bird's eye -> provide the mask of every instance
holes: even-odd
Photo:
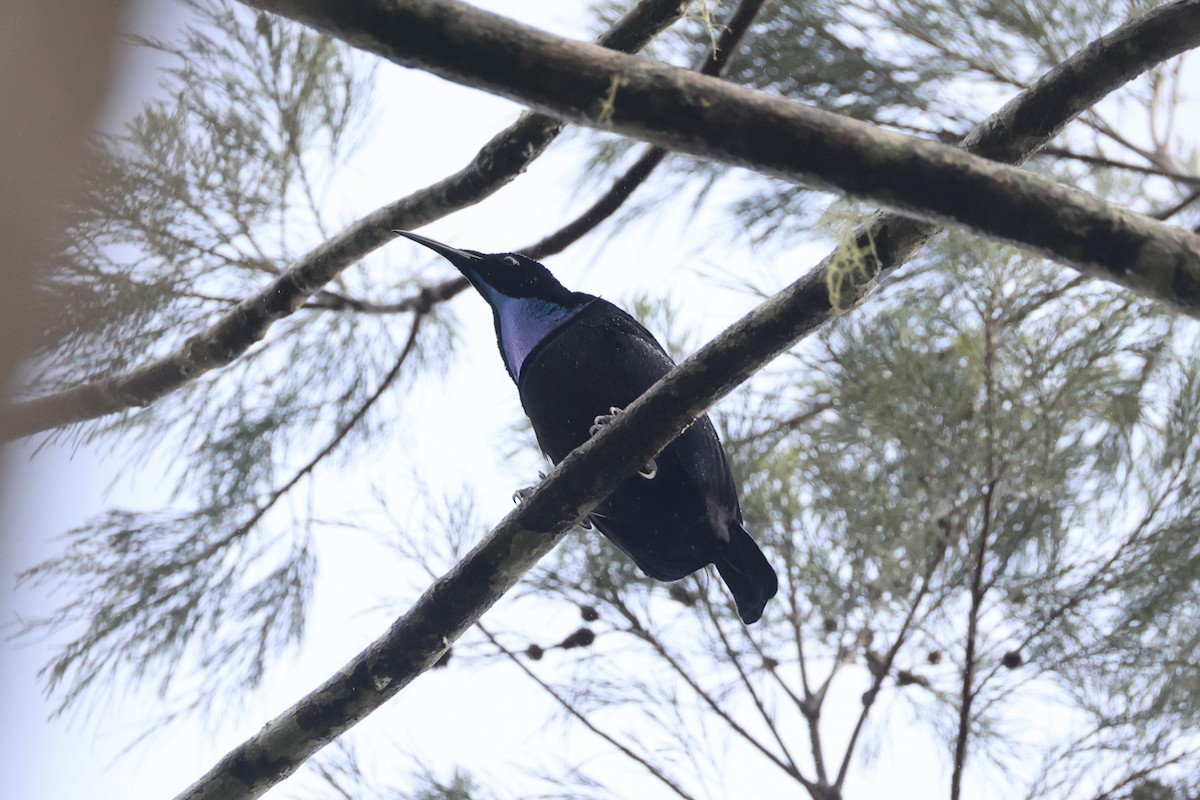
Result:
[[[520,266],[518,261],[513,255],[508,255],[503,258],[503,261],[513,266]]]

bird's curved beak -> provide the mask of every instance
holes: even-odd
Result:
[[[481,256],[472,252],[458,249],[414,233],[400,230],[391,230],[392,234],[407,238],[432,250],[445,258],[461,270],[471,270],[471,262],[481,260]]]

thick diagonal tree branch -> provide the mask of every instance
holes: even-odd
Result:
[[[424,69],[450,80],[505,96],[562,119],[643,139],[662,147],[747,168],[783,179],[868,199],[901,214],[938,225],[950,224],[1033,251],[1200,317],[1200,237],[1116,206],[1031,173],[978,157],[951,146],[889,132],[861,122],[655,62],[565,40],[451,0],[358,0],[244,0],[248,5],[286,15],[402,65]],[[1179,0],[1138,21],[1156,61],[1195,46],[1200,35],[1200,0]],[[1117,53],[1129,46],[1127,38],[1109,43]]]
[[[527,114],[492,138],[464,168],[438,182],[372,212],[300,258],[258,294],[239,303],[208,328],[188,338],[178,350],[131,371],[82,384],[61,392],[0,408],[0,442],[150,404],[202,374],[230,363],[263,338],[272,324],[295,311],[345,268],[392,239],[391,228],[414,229],[482,200],[510,182],[543,152],[564,126],[559,120],[537,114]],[[680,17],[687,0],[642,0],[597,41],[600,46],[635,51]]]

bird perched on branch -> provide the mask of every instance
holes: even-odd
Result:
[[[454,248],[413,233],[393,231],[431,249],[450,261],[470,282],[492,309],[500,352],[543,451],[557,464],[671,370],[674,363],[656,339],[628,313],[597,296],[568,290],[540,263],[516,253],[488,254]],[[743,622],[755,623],[778,587],[776,573],[744,527],[736,490],[720,441],[707,415],[699,419],[636,475],[629,477],[590,514],[589,520],[649,576],[662,581],[675,581],[713,562],[732,594]]]

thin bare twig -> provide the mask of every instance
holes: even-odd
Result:
[[[240,537],[256,525],[271,508],[306,476],[342,442],[396,380],[409,357],[415,349],[421,324],[429,311],[428,307],[423,310],[418,310],[414,315],[406,342],[396,361],[375,390],[338,429],[328,442],[284,484],[274,490],[266,501],[257,506],[254,513],[233,532],[232,538]],[[226,545],[229,540],[222,540]]]
[[[752,702],[793,772],[799,775],[799,767],[781,735],[774,717],[767,709],[744,668],[738,655],[731,645],[709,600],[707,593],[703,593],[703,602],[710,621],[719,638],[728,661],[735,669]]]
[[[480,622],[476,622],[475,627],[482,632],[489,641],[530,679],[555,700],[566,711],[574,717],[589,730],[645,769],[674,793],[685,800],[693,800],[695,798],[652,763],[649,759],[633,750],[619,740],[599,728],[583,713],[555,689],[534,672],[512,652],[507,648]]]
[[[835,789],[840,792],[848,773],[850,763],[872,707],[887,676],[916,619],[921,605],[929,592],[934,574],[940,565],[949,544],[949,533],[943,529],[936,541],[936,548],[928,563],[920,584],[909,603],[905,617],[891,645],[883,655],[877,668],[872,671],[872,683],[863,696],[863,707],[860,713],[842,759],[834,785]]]
[[[819,785],[828,785],[828,774],[820,728],[821,712],[826,688],[841,665],[842,659],[835,659],[828,678],[817,694],[812,691],[808,671],[807,658],[805,653],[803,631],[796,590],[789,575],[787,596],[788,604],[787,615],[791,629],[796,650],[799,670],[804,699],[797,697],[777,674],[777,680],[796,706],[804,720],[809,734],[809,740]]]
[[[1147,166],[1107,157],[1078,153],[1065,148],[1057,147],[1046,147],[1039,151],[1038,156],[1048,156],[1072,160],[1091,165],[1136,172],[1143,174],[1162,177],[1190,185],[1200,184],[1200,176],[1167,169],[1157,164]]]
[[[960,698],[958,728],[955,742],[950,791],[951,800],[959,800],[965,768],[972,716],[972,706],[975,696],[975,675],[977,656],[979,618],[986,591],[984,575],[993,521],[993,507],[999,480],[996,473],[995,434],[995,344],[996,313],[989,301],[984,322],[984,365],[985,467],[987,480],[982,499],[980,532],[971,573],[970,599]]]
[[[1154,218],[1165,221],[1173,217],[1200,199],[1200,187],[1189,193],[1178,202],[1160,211],[1153,214]]]
[[[648,632],[631,610],[619,598],[614,600],[613,605],[630,624],[630,632],[653,648],[658,654],[703,702],[736,734],[778,767],[785,773],[800,783],[816,797],[816,785],[804,776],[793,763],[789,763],[768,748],[735,719],[716,699],[710,692],[703,688],[666,647],[659,638]]]
[[[796,635],[802,684],[808,700],[799,697],[778,672],[778,668],[770,668],[766,671],[771,675],[775,683],[788,698],[804,719],[809,732],[811,750],[817,775],[817,784],[823,786],[828,784],[826,765],[819,727],[820,711],[820,701],[808,690],[803,647],[799,645],[800,628],[793,613],[788,611]],[[754,636],[746,635],[746,639],[764,663],[768,657]],[[790,607],[795,608],[795,594],[789,590],[788,596]]]

